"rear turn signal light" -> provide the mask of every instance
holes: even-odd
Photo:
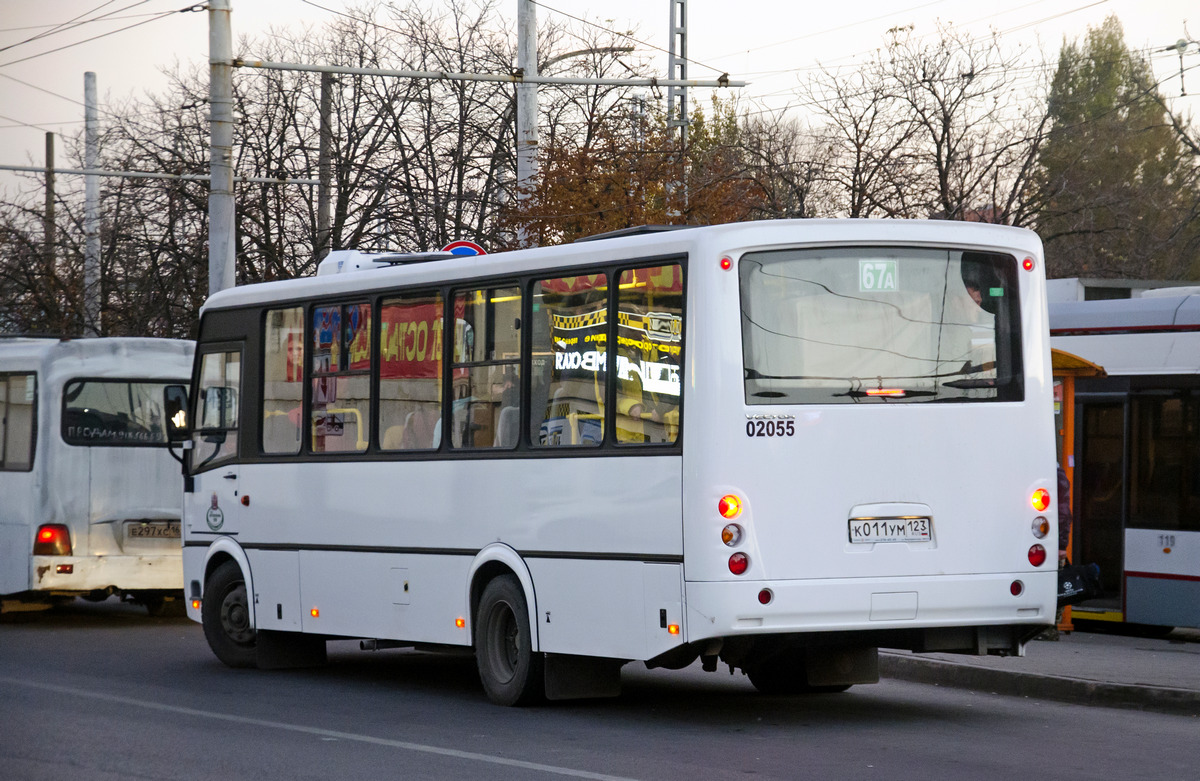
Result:
[[[33,555],[66,556],[71,555],[72,551],[69,529],[64,524],[44,524],[38,528],[33,548]]]
[[[201,601],[202,600],[198,599],[191,600],[191,605],[194,610],[200,610],[201,606]]]
[[[719,512],[725,519],[732,519],[740,515],[742,508],[742,502],[738,496],[730,494],[724,496],[719,500],[718,507]]]
[[[731,555],[728,562],[729,571],[736,575],[742,575],[747,571],[749,563],[749,559],[746,554],[739,552]]]
[[[724,544],[731,547],[737,546],[741,541],[743,537],[743,529],[737,524],[728,524],[722,530],[721,537]]]
[[[675,624],[669,624],[667,628],[668,634],[673,635],[679,635],[680,631],[679,625]]]
[[[1039,488],[1034,491],[1031,498],[1031,503],[1034,509],[1040,512],[1044,511],[1050,506],[1050,494],[1045,488]]]
[[[455,627],[461,629],[465,628],[465,619],[461,617],[455,619]]]
[[[1043,539],[1048,535],[1050,526],[1048,520],[1043,516],[1037,516],[1032,523],[1032,531],[1035,537],[1039,539]]]
[[[1047,556],[1046,549],[1040,544],[1035,544],[1029,549],[1028,556],[1029,562],[1035,567],[1040,566],[1045,563]]]

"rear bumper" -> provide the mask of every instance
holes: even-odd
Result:
[[[687,611],[686,636],[688,643],[710,638],[749,635],[860,631],[1001,625],[1046,625],[1054,622],[1056,608],[1057,572],[1053,571],[1000,574],[863,579],[834,579],[803,581],[753,581],[685,582]],[[759,593],[769,588],[772,598],[766,606],[759,602]],[[1023,592],[1015,597],[1010,590],[1013,581],[1022,581]]]
[[[32,556],[30,588],[36,592],[83,593],[112,588],[117,591],[160,590],[181,590],[183,586],[182,556],[178,552],[165,555],[111,555],[80,557],[70,556]],[[71,572],[61,571],[70,566]]]

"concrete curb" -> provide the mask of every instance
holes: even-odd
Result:
[[[976,690],[981,690],[1003,695],[1035,698],[1071,703],[1143,710],[1196,717],[1200,717],[1200,691],[1133,684],[1123,684],[998,670],[937,659],[923,658],[881,651],[879,657],[880,675],[887,678]]]

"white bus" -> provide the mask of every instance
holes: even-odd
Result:
[[[1028,230],[959,222],[777,221],[663,231],[476,257],[386,256],[333,252],[314,277],[235,288],[213,295],[202,311],[193,387],[189,489],[184,502],[184,565],[189,617],[202,622],[211,648],[227,665],[271,667],[320,663],[328,638],[362,638],[364,647],[473,648],[487,696],[502,704],[617,693],[621,664],[638,660],[652,667],[728,664],[766,692],[825,691],[878,680],[877,648],[1019,655],[1025,641],[1055,620],[1055,471],[1050,368],[1041,244]]]
[[[1076,439],[1073,552],[1075,562],[1099,564],[1105,595],[1072,607],[1072,621],[1079,626],[1122,623],[1150,632],[1166,633],[1175,627],[1200,627],[1200,288],[1171,288],[1148,292],[1136,299],[1057,303],[1050,306],[1052,344],[1104,367],[1105,377],[1076,378]]]
[[[42,608],[54,602],[78,596],[99,601],[115,594],[146,605],[153,615],[181,602],[183,584],[180,542],[180,467],[168,451],[163,399],[165,385],[187,383],[195,345],[188,341],[144,338],[4,338],[0,340],[0,598],[4,611]]]

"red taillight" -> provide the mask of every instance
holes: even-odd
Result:
[[[1050,506],[1050,494],[1045,488],[1039,488],[1034,491],[1031,498],[1031,503],[1034,509],[1040,512],[1044,511]]]
[[[1035,261],[1030,257],[1028,257],[1023,260],[1022,266],[1024,270],[1028,272],[1033,270],[1035,266]]]
[[[721,269],[727,271],[731,269],[733,265],[732,260],[727,257],[722,257],[719,264]]]
[[[33,549],[33,555],[44,555],[67,556],[71,555],[72,551],[69,529],[64,524],[44,524],[38,528]]]
[[[1040,566],[1045,563],[1047,557],[1046,550],[1041,544],[1035,544],[1029,549],[1028,556],[1029,562],[1035,567]]]
[[[723,496],[719,501],[718,506],[719,513],[726,519],[732,519],[738,516],[741,512],[742,506],[742,501],[736,496],[731,494]]]
[[[1024,587],[1022,581],[1018,580],[1014,580],[1010,585],[1010,592],[1014,597],[1019,596],[1023,593]]]
[[[728,564],[730,572],[736,575],[742,575],[747,571],[749,563],[749,559],[746,554],[738,552],[731,555]]]
[[[773,592],[769,589],[761,589],[758,595],[758,601],[763,605],[769,604],[773,598]]]

